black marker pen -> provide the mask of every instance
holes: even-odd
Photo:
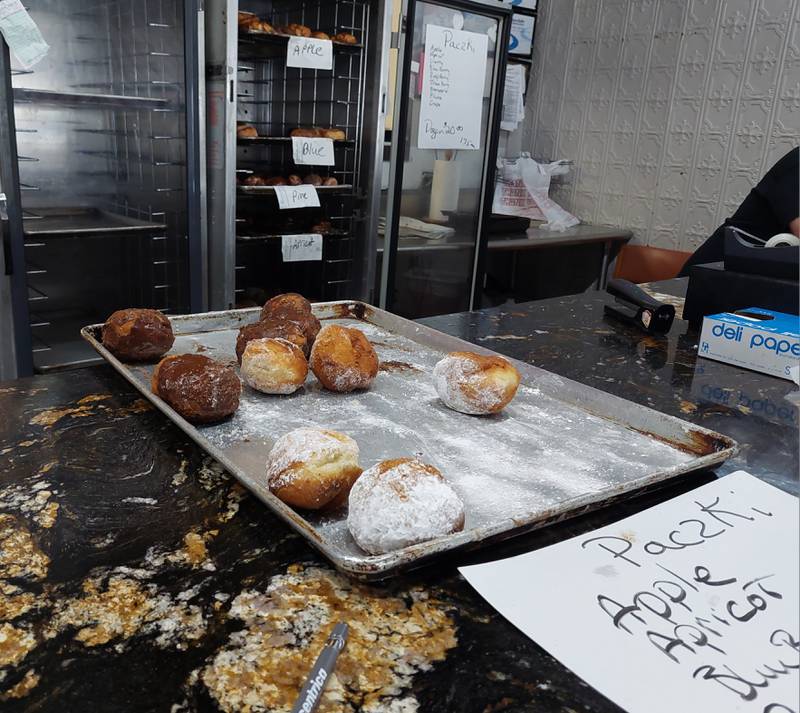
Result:
[[[308,676],[292,709],[292,713],[311,713],[316,710],[329,676],[333,673],[339,653],[344,649],[348,634],[348,624],[340,622],[336,624],[327,641],[325,646],[316,661]]]

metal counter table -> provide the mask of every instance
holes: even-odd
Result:
[[[595,289],[602,290],[606,287],[608,267],[613,256],[613,246],[627,243],[632,238],[632,232],[625,229],[581,224],[562,232],[533,227],[522,233],[493,235],[488,238],[487,249],[491,252],[515,252],[557,247],[567,247],[597,243],[603,243],[603,256]],[[398,252],[416,252],[461,250],[474,248],[473,243],[465,240],[457,235],[437,240],[421,238],[400,238]],[[378,254],[383,252],[382,242],[379,237]]]
[[[457,574],[458,565],[527,551],[602,526],[706,482],[714,474],[695,474],[658,491],[471,555],[454,556],[379,587],[363,587],[342,578],[147,403],[107,366],[4,383],[0,387],[0,682],[3,711],[236,711],[256,704],[268,710],[293,697],[317,652],[317,637],[333,618],[351,623],[351,639],[337,669],[337,711],[413,710],[458,712],[513,711],[616,713],[620,711],[494,612]],[[742,468],[792,493],[798,492],[798,409],[785,397],[795,389],[791,383],[696,358],[696,336],[677,320],[668,338],[647,336],[603,317],[604,293],[592,294],[428,319],[432,326],[585,383],[729,435],[743,446],[740,455],[720,469],[720,475]]]

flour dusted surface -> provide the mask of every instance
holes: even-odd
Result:
[[[558,377],[546,375],[550,383],[540,388],[525,375],[514,400],[500,414],[482,417],[465,415],[446,408],[437,395],[432,376],[434,366],[445,354],[370,323],[350,319],[333,321],[360,329],[372,343],[381,362],[404,367],[380,371],[369,390],[340,395],[324,390],[311,373],[302,388],[290,396],[269,396],[244,386],[238,411],[227,422],[198,428],[201,436],[246,474],[245,485],[256,492],[267,492],[264,475],[265,459],[277,438],[298,427],[331,429],[348,435],[358,442],[361,466],[366,469],[389,458],[416,457],[438,468],[465,504],[465,530],[483,528],[517,519],[535,519],[538,514],[576,498],[602,494],[658,472],[680,468],[695,457],[608,419],[601,418],[558,399]],[[171,353],[194,352],[201,344],[205,355],[226,362],[235,362],[236,329],[178,336]],[[303,514],[330,548],[344,556],[365,557],[347,530],[346,515]],[[143,383],[148,384],[152,367],[140,364],[131,370]]]

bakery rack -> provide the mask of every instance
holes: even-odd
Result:
[[[202,308],[201,268],[197,258],[201,241],[198,180],[200,158],[198,4],[176,0],[29,0],[25,5],[52,48],[45,58],[29,70],[20,70],[3,42],[0,103],[2,183],[8,200],[3,217],[12,281],[14,319],[18,373],[23,374],[91,363],[97,358],[79,336],[81,327],[125,306],[146,306],[172,313]]]
[[[377,0],[241,0],[212,0],[208,5],[209,116],[225,116],[217,125],[209,122],[209,236],[211,305],[219,309],[256,304],[281,291],[298,291],[317,301],[362,297],[370,262],[375,204],[372,181],[368,179],[379,165],[375,137],[382,127],[384,7]],[[354,35],[356,43],[333,42],[333,70],[320,70],[286,67],[288,35],[238,29],[237,12],[252,12],[276,28],[294,23],[333,35],[342,31]],[[241,178],[251,174],[286,177],[294,173],[302,177],[312,173],[337,179],[337,186],[317,186],[320,208],[280,211],[272,186],[241,186]],[[335,166],[298,166],[293,163],[291,130],[310,127],[342,129],[346,138],[333,141]],[[312,232],[323,234],[323,253],[321,262],[283,263],[281,247],[283,235]],[[236,137],[237,121],[254,127],[259,136],[251,138]]]

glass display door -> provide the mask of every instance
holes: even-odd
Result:
[[[478,306],[482,287],[482,224],[490,209],[507,43],[509,10],[499,3],[414,1],[407,5],[395,107],[397,119],[394,125],[383,237],[379,244],[380,306],[410,318],[468,310]]]

